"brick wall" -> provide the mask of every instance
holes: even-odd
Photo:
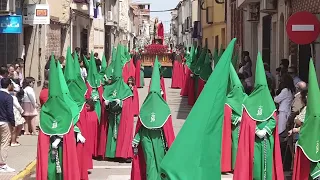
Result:
[[[61,52],[61,26],[59,25],[51,24],[47,26],[47,39],[46,54],[45,58],[48,59],[52,53],[58,57],[62,55]]]

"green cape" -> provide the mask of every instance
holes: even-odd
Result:
[[[41,130],[44,134],[51,135],[63,135],[68,133],[70,129],[73,124],[73,118],[71,110],[69,107],[68,103],[64,98],[60,82],[60,78],[57,78],[58,75],[57,66],[52,54],[50,63],[49,80],[49,95],[48,99],[41,109],[40,114],[40,121],[39,125]]]
[[[160,72],[158,67],[159,67],[158,57],[156,56],[153,69],[151,81],[151,84],[149,92],[143,104],[142,105],[139,116],[142,124],[143,124],[145,128],[152,129],[161,128],[166,122],[171,114],[170,109],[167,103],[162,97],[161,93],[160,78]]]
[[[319,162],[320,160],[320,155],[319,151],[320,147],[319,143],[320,141],[320,130],[319,132],[320,124],[320,100],[319,102],[320,94],[319,87],[315,69],[314,66],[312,58],[309,63],[309,80],[308,89],[307,106],[304,123],[303,124],[300,131],[299,136],[298,145],[303,151],[306,157],[312,162]]]
[[[118,45],[116,58],[114,66],[114,70],[112,78],[112,83],[106,86],[104,90],[103,96],[104,100],[109,100],[118,99],[123,100],[129,97],[133,96],[132,92],[130,88],[124,81],[122,75],[122,58],[124,53],[123,52],[123,47],[120,45]]]
[[[90,87],[95,88],[97,88],[101,86],[101,77],[97,70],[97,68],[95,60],[93,54],[93,52],[91,52],[89,66],[88,72],[87,81],[90,86]]]
[[[257,121],[264,121],[269,120],[269,118],[273,116],[273,115],[276,110],[275,104],[269,90],[266,78],[263,62],[260,53],[258,53],[257,61],[256,66],[255,80],[254,89],[253,91],[244,102],[243,106],[247,111],[249,116],[253,119]]]
[[[236,112],[239,115],[243,114],[242,113],[242,104],[247,95],[244,91],[242,84],[233,66],[234,65],[230,65],[230,78],[229,83],[230,87],[230,91],[227,96],[226,104],[230,106],[232,110]]]
[[[210,76],[212,72],[211,61],[210,62],[210,57],[209,53],[207,53],[205,59],[205,61],[202,66],[200,70],[200,74],[199,76],[203,81],[207,81]]]
[[[220,61],[215,70],[211,75],[201,94],[193,107],[179,133],[163,160],[160,167],[162,179],[177,180],[214,180],[221,179],[221,166],[220,168],[222,131],[224,108],[228,84],[229,72],[233,49],[236,39],[233,39],[225,52],[222,56]]]
[[[218,50],[216,49],[214,49],[213,59],[214,63],[214,67],[215,66],[218,64],[219,60]]]
[[[207,47],[203,48],[200,55],[196,65],[195,66],[193,73],[196,75],[199,75],[201,70],[201,68],[203,65],[204,64],[207,52],[207,48],[205,48]]]

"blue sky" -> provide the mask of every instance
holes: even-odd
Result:
[[[151,3],[151,11],[155,11],[162,10],[172,9],[176,7],[179,1],[180,0],[132,0],[132,2],[136,2]],[[171,16],[170,11],[166,12],[155,12],[151,13],[151,16],[154,17],[158,17],[163,23],[165,27],[165,30],[168,30],[170,25]]]

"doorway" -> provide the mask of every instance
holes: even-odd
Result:
[[[311,51],[310,44],[306,44],[308,45],[299,45],[299,56],[298,67],[299,75],[300,79],[304,81],[304,82],[308,82],[309,67],[309,63],[311,56]]]
[[[80,34],[81,38],[80,36],[80,41],[81,55],[83,55],[87,56],[88,54],[88,31],[87,29],[83,29]]]
[[[262,57],[264,62],[269,64],[270,65],[271,47],[271,32],[272,16],[270,15],[268,15],[263,17],[263,23],[262,28],[263,26],[262,35]]]

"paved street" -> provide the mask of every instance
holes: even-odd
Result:
[[[16,171],[15,173],[0,173],[0,179],[3,180],[9,180],[12,178],[26,167],[29,163],[33,161],[36,157],[37,136],[22,136],[17,140],[20,142],[21,146],[15,147],[10,147],[8,157],[8,165],[13,168],[17,170]]]
[[[131,164],[120,163],[103,161],[94,161],[94,168],[89,176],[89,180],[130,180]],[[187,105],[187,99],[180,97],[180,89],[173,89],[169,88],[171,83],[171,79],[165,79],[168,103],[171,109],[174,129],[176,134],[178,133],[182,126],[191,108],[191,107]],[[147,94],[148,87],[150,79],[146,77],[145,82],[146,85],[145,88],[139,89],[140,101],[140,105],[142,104]],[[232,175],[224,175],[222,180],[227,180],[232,179]],[[29,179],[35,179],[34,173]]]

